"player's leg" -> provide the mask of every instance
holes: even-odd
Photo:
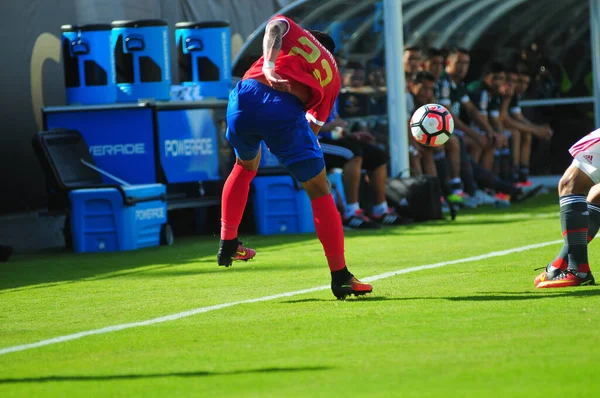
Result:
[[[450,170],[450,184],[451,194],[461,196],[463,191],[461,176],[461,145],[459,136],[453,134],[444,146],[444,149]]]
[[[434,156],[434,151],[432,148],[428,148],[424,151],[422,159],[423,171],[425,175],[433,176],[437,177],[437,170],[435,165]]]
[[[495,158],[499,159],[496,155],[496,148],[491,140],[488,139],[488,145],[482,149],[481,158],[479,163],[485,170],[493,171]],[[481,132],[480,134],[486,134]]]
[[[235,166],[226,181],[223,188],[221,206],[222,215],[221,222],[221,236],[219,250],[217,256],[218,265],[225,266],[230,266],[233,261],[241,260],[246,261],[252,259],[256,254],[255,250],[243,246],[242,242],[238,238],[238,230],[248,198],[250,185],[251,181],[256,175],[260,159],[260,146],[257,154],[252,160],[243,160],[237,157]]]
[[[503,132],[504,142],[500,150],[500,178],[510,183],[517,182],[513,177],[514,164],[513,131],[506,130]],[[514,133],[518,136],[518,130]],[[520,137],[514,137],[516,141]]]
[[[589,213],[588,227],[587,240],[588,244],[594,239],[600,227],[600,185],[594,185],[587,196],[587,205]],[[569,260],[568,245],[563,245],[558,255],[546,269],[546,271],[541,273],[534,281],[536,285],[547,278],[550,278],[554,275],[556,276],[560,271],[568,269]],[[572,264],[573,269],[577,264]],[[547,271],[550,275],[550,277],[546,274]]]
[[[316,232],[317,236],[323,247],[330,271],[332,280],[331,284],[332,292],[339,299],[343,299],[350,294],[360,295],[372,292],[372,286],[367,283],[362,283],[350,273],[347,267],[344,252],[344,235],[341,217],[336,210],[335,204],[326,175],[324,167],[321,172],[309,179],[301,182],[311,201]],[[301,179],[308,178],[308,174],[304,170],[314,168],[314,161],[302,161],[288,166],[291,172]]]
[[[522,133],[521,136],[520,159],[519,170],[519,181],[521,184],[526,186],[532,184],[529,180],[529,167],[531,154],[532,138],[533,135],[529,133]]]
[[[369,178],[372,192],[374,196],[373,198],[372,219],[383,225],[403,225],[413,222],[410,219],[404,218],[397,214],[395,210],[389,207],[386,200],[386,187],[388,175],[387,172],[387,164],[389,160],[388,154],[380,148],[369,143],[359,141],[358,144],[361,147],[363,155],[363,168],[367,171]]]
[[[467,151],[469,155],[476,163],[480,164],[484,148],[480,144],[480,143],[476,141],[471,137],[467,135],[464,135],[463,138]]]
[[[270,148],[280,161],[302,185],[310,198],[317,237],[322,244],[332,278],[332,292],[338,299],[342,299],[351,294],[357,295],[369,293],[373,290],[370,284],[362,283],[351,274],[347,267],[344,252],[344,234],[341,216],[337,210],[326,174],[323,153],[315,136],[304,119],[303,125],[283,136],[279,135],[267,138],[272,138],[271,142],[266,141]],[[304,118],[303,111],[299,118]]]
[[[589,267],[587,246],[588,236],[589,212],[586,200],[586,194],[594,184],[592,177],[584,172],[581,164],[576,158],[573,163],[564,173],[559,183],[560,218],[564,239],[565,250],[568,255],[568,261],[564,262],[560,254],[546,269],[545,273],[537,277],[535,282],[538,288],[549,288],[575,286],[595,283]],[[594,176],[595,171],[590,174]]]
[[[510,132],[510,137],[509,142],[510,142],[512,166],[511,174],[511,178],[513,183],[519,183],[519,177],[521,154],[521,149],[522,145],[523,135],[518,129],[511,129]]]
[[[251,181],[256,174],[260,161],[260,136],[256,134],[256,114],[261,105],[259,96],[261,87],[247,81],[241,81],[235,88],[230,95],[227,112],[227,138],[233,147],[236,155],[236,162],[223,187],[221,209],[222,213],[221,222],[220,242],[217,257],[218,266],[230,266],[234,260],[242,260],[247,261],[255,256],[255,250],[244,247],[238,238],[238,230],[248,198]],[[245,105],[241,106],[239,98],[244,98]],[[246,101],[246,97],[260,102],[252,102]]]
[[[321,148],[324,154],[325,162],[328,167],[341,167],[343,170],[343,177],[344,191],[346,195],[346,207],[343,215],[343,223],[346,227],[360,229],[371,229],[380,227],[378,223],[374,222],[368,218],[360,207],[359,200],[359,193],[363,164],[363,153],[361,147],[357,142],[347,139],[333,140],[321,139]]]
[[[421,154],[413,145],[409,145],[409,162],[410,172],[412,176],[423,176],[422,158]]]

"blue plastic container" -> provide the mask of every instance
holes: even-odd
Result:
[[[178,50],[179,80],[182,85],[198,85],[201,96],[205,97],[228,98],[232,83],[231,68],[231,36],[229,23],[221,21],[213,21],[209,22],[180,22],[175,25],[176,42]]]
[[[135,102],[141,100],[170,100],[171,79],[168,26],[165,20],[137,20],[135,21],[112,21],[111,43],[114,55],[116,71],[117,102]]]
[[[124,203],[123,195],[115,188],[86,189],[74,190],[69,193],[71,204],[71,215],[70,219],[74,251],[79,253],[86,252],[109,252],[139,249],[145,247],[159,246],[161,239],[161,231],[167,221],[166,190],[163,184],[149,184],[123,187],[124,192],[130,200],[129,204]]]
[[[292,177],[288,176],[269,176],[257,177],[253,180],[254,192],[253,200],[255,217],[258,234],[267,235],[278,234],[310,233],[315,231],[310,200],[306,192],[298,186]]]
[[[66,105],[110,104],[116,102],[116,85],[113,54],[111,50],[111,24],[80,25],[61,25],[62,37],[63,64],[66,92]]]

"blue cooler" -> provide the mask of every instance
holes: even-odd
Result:
[[[66,91],[66,105],[110,104],[116,102],[116,85],[111,46],[111,24],[94,24],[81,26],[71,25],[61,25],[62,37],[63,65]]]
[[[198,85],[201,96],[205,97],[228,98],[232,82],[231,69],[231,36],[229,22],[213,21],[211,22],[180,22],[176,24],[176,40],[178,51],[179,79],[182,85]]]
[[[307,194],[290,175],[285,176],[263,176],[254,178],[253,182],[254,192],[253,201],[256,224],[258,234],[267,235],[278,234],[310,233],[315,231],[310,200]]]
[[[165,20],[138,20],[134,21],[112,21],[112,28],[111,41],[114,54],[116,71],[117,102],[136,102],[140,100],[169,100],[171,87],[171,72],[170,67],[168,26]]]
[[[166,239],[166,235],[171,233],[167,223],[166,188],[161,184],[149,184],[147,185],[124,186],[119,189],[115,188],[80,189],[70,191],[71,211],[70,219],[74,251],[79,253],[84,252],[109,252],[131,250],[147,247],[157,246]]]

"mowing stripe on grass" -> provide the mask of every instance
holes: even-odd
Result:
[[[239,301],[198,308],[191,310],[143,321],[111,326],[57,337],[33,343],[14,346],[0,349],[0,355],[31,349],[78,339],[88,336],[109,333],[131,328],[151,325],[176,320],[194,315],[222,309],[238,305],[269,301],[278,299],[315,292],[330,289],[329,285],[312,288]],[[455,264],[471,262],[497,257],[544,247],[564,242],[562,240],[551,241],[519,247],[501,251],[496,251],[476,256],[460,259],[413,267],[360,279],[367,282],[379,280],[398,275],[429,269],[437,268]]]

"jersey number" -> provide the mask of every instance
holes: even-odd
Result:
[[[301,55],[305,60],[311,64],[313,64],[317,62],[321,55],[321,50],[305,36],[301,36],[298,40],[303,46],[309,48],[310,53],[299,47],[293,47],[288,54],[292,55]],[[325,59],[321,59],[321,70],[317,68],[313,69],[313,76],[320,82],[321,88],[326,86],[333,80],[333,74],[330,63]],[[326,74],[324,79],[322,75],[322,71]]]

